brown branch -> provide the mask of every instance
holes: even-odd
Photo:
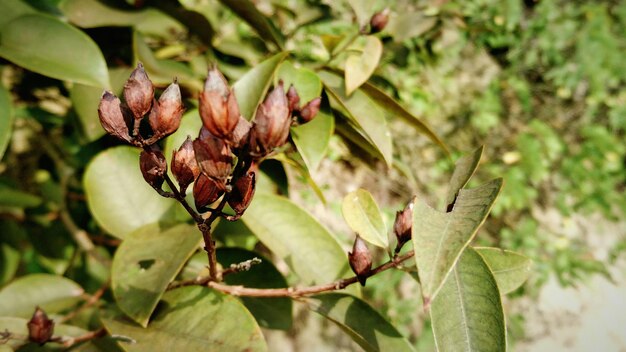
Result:
[[[66,322],[70,320],[86,309],[96,304],[104,294],[109,287],[111,281],[107,281],[92,295],[88,297],[84,304],[79,307],[61,318],[57,321],[61,324]]]
[[[64,348],[70,347],[80,343],[101,337],[105,336],[107,332],[104,327],[94,331],[91,331],[83,335],[76,337],[62,336],[52,337],[48,342],[56,342],[62,344]]]
[[[338,280],[337,281],[325,284],[299,288],[295,287],[284,288],[262,289],[228,285],[213,281],[207,277],[173,283],[168,288],[168,290],[174,289],[180,287],[196,285],[205,285],[222,292],[236,296],[261,297],[301,297],[319,293],[344,289],[348,286],[358,282],[357,276]],[[412,250],[401,256],[396,256],[391,260],[371,270],[369,274],[365,275],[366,279],[382,272],[395,267],[414,256],[414,251]]]

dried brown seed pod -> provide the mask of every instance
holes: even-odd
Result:
[[[220,71],[213,67],[209,72],[205,83],[203,92],[199,95],[199,111],[203,124],[212,135],[221,138],[228,138],[238,124],[240,116],[239,107],[234,92],[229,88],[226,80]]]
[[[412,199],[405,207],[402,211],[397,212],[394,224],[394,232],[396,236],[397,240],[396,253],[398,253],[404,244],[410,240],[411,240],[412,235],[411,235],[413,219],[413,213],[414,199]]]
[[[145,180],[148,184],[158,191],[162,189],[161,187],[164,181],[165,174],[167,171],[167,162],[162,152],[158,150],[142,150],[140,157],[140,169]]]
[[[291,123],[289,107],[286,95],[285,94],[282,81],[273,89],[262,104],[258,108],[256,113],[253,127],[256,144],[262,152],[268,152],[275,148],[285,144],[288,136]]]
[[[242,215],[249,205],[254,195],[255,191],[255,172],[248,172],[247,174],[240,177],[235,180],[232,185],[232,190],[229,195],[228,203],[237,215]]]
[[[182,101],[180,87],[175,79],[172,84],[170,84],[153,105],[149,118],[149,122],[152,129],[157,140],[175,132],[179,128],[184,108]]]
[[[377,33],[383,30],[386,26],[389,20],[389,9],[384,9],[383,11],[376,13],[371,17],[370,22],[370,26],[371,30],[370,33]]]
[[[315,118],[318,113],[320,109],[321,103],[321,97],[316,97],[318,98],[313,99],[306,104],[300,111],[299,115],[301,123],[306,123],[310,121]]]
[[[219,199],[223,194],[225,189],[225,185],[223,181],[216,180],[209,177],[201,173],[196,180],[194,184],[193,191],[194,202],[196,207],[199,211],[203,208],[211,204]]]
[[[179,185],[182,193],[184,193],[188,186],[190,184],[197,178],[200,173],[200,170],[196,160],[192,142],[190,137],[188,136],[177,151],[173,151],[173,154],[171,164],[171,170]]]
[[[300,107],[300,98],[295,87],[294,87],[292,83],[289,88],[286,95],[287,97],[290,112],[291,111],[299,111]]]
[[[120,99],[108,91],[105,91],[102,96],[99,105],[98,112],[100,123],[107,133],[120,139],[127,142],[131,141],[128,125],[125,119]]]
[[[133,115],[135,119],[141,119],[150,110],[154,95],[154,88],[143,67],[142,63],[138,63],[136,68],[131,74],[124,86],[124,92],[123,92],[126,103]]]
[[[201,172],[207,176],[219,180],[226,180],[230,174],[232,169],[232,163],[233,159],[229,147],[224,141],[213,136],[208,133],[201,133],[201,137],[193,141],[193,146],[197,163],[198,163]]]
[[[29,340],[34,343],[43,344],[49,341],[52,336],[54,332],[54,321],[48,318],[45,312],[40,308],[36,307],[35,311],[29,322],[27,323],[29,334]]]
[[[357,235],[353,246],[352,252],[348,252],[350,266],[356,275],[358,280],[362,286],[364,286],[367,278],[371,272],[372,258],[368,248],[366,244],[359,235]]]
[[[241,148],[249,142],[250,131],[253,125],[244,118],[240,116],[239,121],[236,127],[233,131],[229,139],[229,140],[234,148]]]

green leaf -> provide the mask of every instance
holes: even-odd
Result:
[[[70,25],[48,16],[37,14],[28,14],[16,18],[4,24],[0,29],[0,56],[18,65],[30,70],[53,78],[71,81],[99,87],[108,87],[109,81],[106,63],[100,49],[92,39],[84,33]]]
[[[528,258],[522,255],[512,251],[499,249],[500,248],[477,247],[474,248],[487,264],[491,270],[496,280],[501,294],[507,294],[519,288],[529,277],[532,267],[532,261]]]
[[[321,71],[319,75],[325,87],[334,108],[341,110],[346,115],[347,119],[354,131],[361,135],[367,142],[376,149],[381,157],[390,167],[393,161],[392,152],[392,140],[383,111],[361,90],[357,90],[348,98],[344,93],[344,82],[341,77],[333,73],[326,71]]]
[[[117,26],[140,26],[145,21],[153,20],[157,17],[160,21],[160,25],[164,27],[170,27],[170,22],[176,22],[167,16],[156,10],[149,8],[145,10],[135,11],[125,11],[108,6],[100,1],[94,0],[64,0],[59,4],[59,8],[71,23],[83,28],[91,28]]]
[[[226,269],[234,264],[238,264],[256,257],[263,261],[259,264],[253,265],[249,270],[228,275],[224,277],[225,283],[231,285],[241,285],[253,288],[282,288],[288,286],[286,281],[281,274],[270,261],[254,252],[236,248],[220,248],[217,252],[217,261]],[[292,324],[292,300],[284,297],[268,298],[241,297],[242,302],[255,318],[259,325],[264,328],[288,330]],[[206,263],[206,254],[204,258]]]
[[[42,199],[40,197],[23,192],[11,186],[0,183],[0,206],[7,207],[23,208],[34,207],[38,206],[42,203]]]
[[[241,114],[245,118],[250,120],[254,117],[257,107],[264,98],[269,87],[272,82],[274,75],[279,65],[289,54],[285,52],[281,52],[265,60],[243,75],[233,86]]]
[[[443,149],[445,153],[449,155],[449,150],[447,146],[437,135],[426,122],[423,121],[419,118],[408,111],[394,99],[392,98],[383,91],[369,82],[365,82],[360,89],[364,92],[382,108],[391,115],[401,118],[410,124],[419,131],[431,139],[436,144]]]
[[[321,80],[315,72],[309,69],[301,67],[296,68],[292,62],[287,60],[281,63],[277,70],[275,82],[282,79],[286,90],[293,84],[297,91],[300,98],[300,105],[302,106],[313,99],[320,96],[322,88]]]
[[[0,292],[0,316],[10,316],[28,318],[33,314],[36,306],[39,306],[49,314],[60,312],[73,306],[80,300],[84,291],[78,284],[64,277],[48,274],[32,274],[19,278],[3,288]]]
[[[369,79],[376,69],[382,55],[383,47],[382,42],[376,36],[366,36],[365,38],[366,42],[360,55],[355,54],[351,54],[347,57],[345,65],[345,87],[346,95],[349,96],[365,82]]]
[[[318,313],[336,324],[366,351],[415,351],[410,343],[386,320],[381,315],[365,302],[357,298],[350,295],[338,293],[330,293],[315,296],[306,300],[310,309]]]
[[[229,351],[266,351],[267,347],[260,329],[253,317],[236,298],[204,287],[194,287],[185,287],[166,292],[163,296],[161,307],[147,328],[143,328],[121,317],[103,319],[104,326],[112,334],[126,336],[133,339],[136,343],[119,343],[126,351],[177,351],[181,352],[214,350]]]
[[[399,13],[398,16],[392,17],[387,27],[387,32],[393,37],[395,42],[402,42],[406,40],[423,34],[435,26],[437,22],[437,17],[426,16],[421,12],[406,12],[402,13]]]
[[[349,272],[347,256],[329,232],[308,213],[286,198],[268,194],[257,194],[242,218],[245,223],[269,249],[286,262],[290,267],[302,280],[302,284],[317,284],[328,283],[341,277]]]
[[[245,21],[258,33],[260,37],[275,44],[279,49],[283,49],[285,40],[284,36],[271,20],[260,12],[259,12],[254,3],[248,0],[220,0],[221,3],[231,9],[234,13]]]
[[[113,260],[111,282],[114,295],[119,308],[132,319],[143,326],[147,326],[149,318],[168,285],[176,276],[190,256],[198,249],[202,238],[201,233],[194,226],[183,224],[167,229],[161,229],[158,224],[152,224],[141,228],[127,236],[117,250]]]
[[[104,89],[76,83],[70,88],[70,97],[74,109],[80,121],[84,133],[89,141],[93,141],[105,134],[105,130],[101,126],[97,112],[101,97]],[[121,96],[124,84],[131,74],[132,70],[128,68],[114,68],[109,70],[110,78],[111,81],[110,86],[113,93],[118,96]]]
[[[457,160],[455,164],[455,168],[449,184],[447,193],[444,204],[446,207],[454,203],[455,200],[459,191],[464,187],[475,172],[478,167],[484,148],[483,145],[475,150],[470,154],[465,155]]]
[[[3,16],[0,16],[0,28],[6,23],[14,19],[23,15],[36,13],[38,12],[22,0],[4,0],[0,2],[0,12]]]
[[[432,325],[438,351],[506,351],[506,335],[505,320],[499,292],[494,278],[489,268],[479,255],[471,248],[467,248],[446,280],[439,294],[432,303],[431,312]]]
[[[135,230],[145,225],[169,219],[166,216],[169,209],[176,204],[171,200],[161,197],[144,180],[139,167],[139,150],[130,147],[122,146],[105,150],[96,156],[87,167],[83,180],[89,208],[97,222],[109,233],[122,239]]]
[[[4,332],[8,331],[15,335],[15,337],[24,337],[22,338],[11,338],[6,341],[1,341],[0,346],[8,346],[10,351],[16,350],[20,347],[30,343],[27,339],[29,334],[27,325],[30,319],[30,315],[28,319],[15,317],[0,317],[0,331]],[[87,334],[88,331],[75,326],[54,323],[54,336],[77,337]],[[30,314],[31,316],[35,309]],[[0,351],[4,351],[1,348]]]
[[[9,245],[5,243],[0,243],[0,287],[12,280],[16,273],[19,267],[20,259],[20,252],[16,249]]]
[[[422,200],[418,200],[414,206],[413,217],[412,237],[417,267],[422,287],[422,292],[426,306],[434,299],[462,252],[473,238],[476,232],[487,216],[502,186],[502,179],[495,179],[474,189],[464,189],[460,190],[452,212],[440,212],[430,207]]]
[[[378,206],[376,202],[368,191],[363,189],[359,189],[346,195],[343,200],[342,205],[342,212],[343,216],[350,228],[362,237],[365,241],[382,248],[387,249],[389,244],[385,225]]]
[[[0,82],[0,160],[1,160],[7,147],[10,142],[13,124],[13,116],[11,98],[10,94]]]

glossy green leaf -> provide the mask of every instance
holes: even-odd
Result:
[[[319,284],[331,282],[349,273],[347,256],[337,242],[327,230],[309,214],[298,206],[285,198],[268,194],[257,194],[242,218],[245,223],[268,248],[287,263],[290,267],[302,280],[302,284]]]
[[[104,90],[101,88],[76,83],[70,89],[70,98],[74,109],[80,121],[83,132],[89,141],[96,140],[106,133],[100,124],[97,110]],[[114,68],[109,70],[111,91],[118,96],[122,96],[123,86],[125,82],[129,77],[132,71],[130,68]]]
[[[382,42],[376,36],[366,36],[365,38],[366,42],[360,54],[351,54],[347,57],[345,65],[345,87],[346,95],[349,96],[364,83],[369,79],[376,69],[382,55],[383,47]]]
[[[376,352],[377,351],[415,351],[410,343],[399,333],[395,327],[364,301],[350,295],[338,293],[329,293],[316,296],[306,299],[309,308],[335,323],[366,351]]]
[[[367,190],[359,189],[346,195],[343,200],[342,205],[342,213],[345,220],[352,230],[361,236],[365,240],[370,243],[379,247],[386,249],[389,245],[386,227],[379,208],[376,202],[370,193]]]
[[[348,0],[347,2],[353,10],[360,28],[361,27],[365,26],[369,23],[370,19],[374,12],[376,4],[376,0]]]
[[[449,154],[449,150],[447,146],[431,128],[428,124],[407,110],[394,99],[392,98],[383,91],[369,82],[365,82],[360,89],[364,92],[389,114],[403,119],[429,138],[446,152],[446,154]]]
[[[426,305],[435,297],[463,251],[473,238],[476,232],[487,216],[502,186],[502,179],[495,179],[476,188],[460,190],[454,207],[451,212],[440,212],[430,207],[422,200],[417,200],[414,207],[413,214],[412,240],[415,252],[416,263],[421,283],[424,300]]]
[[[135,230],[145,225],[167,220],[168,210],[173,206],[177,206],[171,199],[167,199],[158,195],[155,190],[146,183],[139,168],[139,149],[123,146],[105,150],[96,156],[87,167],[83,180],[86,193],[88,206],[99,225],[112,235],[122,239]]]
[[[456,197],[459,191],[464,187],[475,172],[478,167],[483,151],[484,147],[482,146],[471,153],[463,156],[456,161],[454,171],[448,186],[448,190],[444,204],[446,207],[454,203]]]
[[[17,337],[24,337],[22,338],[11,338],[6,341],[0,340],[0,351],[2,351],[1,346],[8,346],[10,351],[16,350],[20,347],[31,343],[27,340],[28,334],[28,329],[27,325],[30,319],[14,317],[0,317],[0,331],[3,332],[8,331],[12,333]],[[54,324],[54,336],[75,337],[85,335],[88,331],[75,326],[60,324]]]
[[[499,292],[494,278],[488,266],[472,248],[467,248],[446,280],[440,292],[432,303],[431,312],[432,325],[438,351],[478,351],[483,352],[492,351],[497,352],[506,351],[506,335],[505,320]]]
[[[220,0],[220,2],[232,10],[236,14],[249,24],[259,35],[262,38],[267,41],[274,43],[279,49],[283,49],[285,40],[284,36],[274,24],[270,18],[259,12],[254,3],[248,0]]]
[[[253,317],[237,299],[229,295],[223,294],[205,287],[195,286],[181,288],[166,292],[163,296],[161,305],[148,327],[143,328],[122,317],[110,318],[103,318],[104,327],[112,334],[126,336],[133,339],[134,343],[119,343],[126,351],[177,351],[181,352],[192,351],[266,351],[267,347],[260,329]]]
[[[12,280],[16,273],[18,269],[21,255],[19,251],[8,244],[4,243],[0,243],[0,287]]]
[[[32,275],[22,276],[0,290],[0,316],[10,316],[28,318],[33,314],[36,306],[39,306],[49,314],[60,312],[73,306],[80,300],[83,293],[83,289],[73,281],[63,277],[49,274],[30,274]]]
[[[388,128],[384,113],[378,105],[372,101],[363,91],[358,90],[348,97],[345,95],[344,82],[341,77],[333,73],[327,71],[323,71],[318,74],[323,82],[332,104],[336,108],[344,112],[350,124],[357,133],[361,134],[363,138],[377,150],[384,161],[391,167],[393,159],[392,154],[392,141],[391,134]]]
[[[113,259],[111,284],[118,307],[133,320],[145,327],[160,298],[170,282],[174,279],[190,256],[198,249],[202,239],[202,235],[195,226],[183,224],[167,229],[161,229],[158,224],[152,224],[141,228],[128,235],[119,247]]]
[[[100,49],[92,39],[84,33],[70,25],[48,16],[37,14],[28,14],[16,18],[4,24],[0,29],[0,56],[18,65],[35,72],[58,79],[76,82],[99,87],[108,87],[109,81],[106,63]]]
[[[6,184],[0,183],[0,206],[7,207],[23,208],[34,207],[39,206],[43,200],[39,197],[19,190]]]
[[[254,117],[257,107],[261,102],[265,96],[269,87],[273,80],[273,77],[278,67],[281,63],[289,54],[285,52],[282,52],[270,57],[259,64],[242,76],[233,86],[241,114],[245,118],[250,120]]]
[[[393,38],[397,42],[402,42],[408,39],[419,36],[426,32],[435,26],[437,22],[437,17],[427,17],[421,12],[403,12],[392,18],[390,20],[386,30]]]
[[[532,266],[532,261],[528,258],[512,251],[496,248],[479,247],[474,248],[487,264],[491,270],[496,280],[501,294],[507,294],[519,288],[528,278],[531,272]]]
[[[13,118],[11,98],[10,94],[2,84],[0,84],[0,160],[1,160],[8,145],[11,138],[12,129],[13,123]]]
[[[320,96],[322,88],[321,80],[315,72],[307,68],[295,67],[292,62],[287,60],[281,63],[277,70],[275,81],[282,80],[286,91],[292,83],[297,91],[300,98],[300,105],[303,106],[309,101]]]
[[[14,19],[23,15],[30,14],[34,14],[38,12],[23,0],[4,0],[0,2],[0,12],[3,16],[0,16],[0,28],[6,23]]]
[[[220,248],[217,252],[217,261],[226,269],[234,264],[238,264],[257,257],[263,261],[259,264],[253,265],[250,270],[228,275],[224,277],[225,283],[231,285],[241,285],[254,288],[280,288],[288,286],[286,281],[280,273],[268,259],[253,252],[236,248]],[[292,303],[291,299],[283,297],[267,298],[245,297],[241,297],[242,302],[255,318],[260,326],[264,328],[288,330],[292,324]],[[204,257],[206,263],[206,254]]]

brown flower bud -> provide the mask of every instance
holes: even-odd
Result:
[[[358,280],[362,286],[364,286],[367,278],[370,274],[372,262],[372,258],[368,248],[366,244],[359,235],[357,235],[353,247],[352,252],[348,252],[349,259],[349,263],[353,271],[356,275]]]
[[[127,142],[131,142],[131,139],[128,126],[125,119],[120,100],[109,91],[105,91],[102,96],[98,108],[98,112],[100,123],[107,133]]]
[[[149,123],[155,135],[159,139],[175,132],[179,128],[184,108],[181,96],[180,88],[176,80],[161,94],[158,101],[153,104],[153,107],[149,117]]]
[[[194,184],[193,191],[194,202],[197,210],[201,211],[200,210],[218,200],[220,196],[224,193],[225,185],[223,181],[217,181],[201,173],[196,180]]]
[[[287,98],[284,92],[282,81],[273,89],[262,104],[258,108],[255,116],[254,133],[254,137],[259,147],[264,151],[268,152],[275,148],[284,145],[288,136],[291,123],[289,108]]]
[[[300,117],[301,123],[306,123],[312,120],[316,116],[320,109],[321,101],[321,97],[318,97],[308,102],[301,110],[299,115]]]
[[[228,203],[237,215],[242,215],[249,205],[254,195],[255,189],[255,172],[248,172],[247,174],[240,177],[235,180],[233,184],[233,188],[230,194],[229,193]]]
[[[52,336],[54,332],[54,321],[48,318],[45,312],[40,308],[36,307],[35,311],[31,319],[27,324],[29,333],[29,340],[34,343],[43,344],[49,341]]]
[[[386,26],[389,20],[389,9],[386,9],[373,15],[370,20],[370,26],[371,28],[370,33],[377,33],[383,30]]]
[[[222,74],[216,68],[212,68],[209,72],[204,86],[204,90],[199,97],[199,112],[204,125],[210,133],[217,137],[224,138],[228,137],[233,131],[238,124],[240,113],[234,92],[229,88],[226,80]]]
[[[214,137],[207,133],[204,138],[199,138],[193,141],[193,146],[195,154],[196,160],[202,173],[209,177],[223,181],[230,175],[233,161],[229,146],[222,140]]]
[[[199,167],[196,161],[192,142],[190,137],[188,136],[178,150],[173,152],[171,164],[171,170],[179,185],[182,193],[184,193],[188,186],[190,184],[197,178],[200,172]]]
[[[159,192],[163,183],[165,174],[167,171],[167,162],[162,152],[158,150],[142,150],[140,157],[140,169],[146,182]]]
[[[290,112],[291,111],[298,111],[300,108],[300,98],[295,87],[291,84],[287,92],[287,98]]]
[[[239,121],[236,127],[233,131],[229,139],[233,147],[238,148],[242,147],[248,143],[250,131],[252,126],[253,125],[244,118],[240,116]]]
[[[397,240],[397,245],[395,251],[397,254],[404,244],[409,241],[412,237],[411,233],[412,229],[412,224],[414,200],[412,200],[405,206],[404,210],[397,212],[395,221],[394,226],[394,232],[396,236]]]
[[[150,110],[154,95],[154,88],[143,67],[142,63],[138,63],[137,67],[131,74],[124,86],[124,97],[127,105],[136,119],[141,119]]]

